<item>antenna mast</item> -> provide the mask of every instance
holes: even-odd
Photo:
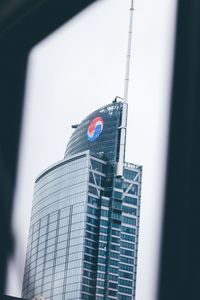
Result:
[[[126,70],[125,76],[124,91],[124,102],[127,102],[128,100],[128,94],[129,82],[130,66],[131,52],[132,40],[132,36],[133,18],[133,13],[134,9],[133,4],[133,0],[131,0],[130,17],[129,31],[128,36],[128,46],[127,53]]]
[[[131,0],[130,15],[129,31],[128,38],[127,60],[126,63],[125,79],[124,88],[124,96],[123,100],[124,100],[122,111],[122,117],[120,129],[120,138],[119,153],[119,157],[117,165],[116,174],[116,176],[121,177],[123,176],[123,167],[125,158],[126,138],[127,123],[128,107],[128,92],[129,84],[130,64],[131,55],[132,37],[133,18],[134,4],[134,0]]]

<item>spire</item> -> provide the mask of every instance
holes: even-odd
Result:
[[[122,117],[120,129],[120,137],[119,154],[119,158],[117,164],[116,172],[116,176],[121,177],[123,176],[123,167],[125,158],[126,140],[127,121],[128,111],[128,103],[127,105],[128,97],[129,80],[130,68],[131,49],[132,43],[132,37],[133,17],[134,5],[133,0],[131,0],[130,15],[129,29],[128,38],[127,60],[126,63],[125,80],[124,87],[124,96],[123,100],[124,100],[122,111]]]
[[[129,83],[130,65],[131,54],[132,38],[132,34],[133,20],[133,16],[134,6],[133,0],[131,0],[130,15],[129,31],[128,36],[128,44],[127,53],[126,70],[125,75],[124,92],[124,102],[127,102],[128,100],[128,93]]]

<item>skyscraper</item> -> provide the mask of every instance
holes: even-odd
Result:
[[[77,299],[119,299],[128,300],[134,299],[137,261],[137,254],[139,223],[142,168],[133,164],[124,162],[123,169],[123,176],[116,176],[116,168],[119,157],[121,117],[124,103],[116,100],[111,103],[97,110],[85,118],[76,128],[68,143],[64,159],[45,170],[36,178],[27,252],[22,294],[24,298],[31,299],[35,296],[43,296],[47,299]]]
[[[133,0],[131,2],[129,35],[124,96],[123,100],[116,97],[114,101],[90,114],[80,124],[72,126],[75,130],[70,139],[66,149],[64,159],[45,170],[36,178],[25,268],[22,294],[24,298],[31,299],[37,296],[43,296],[47,299],[58,300],[104,300],[114,299],[129,300],[135,300],[135,294],[137,259],[140,207],[142,167],[125,162],[127,116],[128,104],[127,106],[131,41],[133,9]]]

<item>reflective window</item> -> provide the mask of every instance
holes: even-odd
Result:
[[[137,198],[133,198],[129,196],[126,195],[123,199],[123,202],[126,203],[134,205],[137,205]]]
[[[122,197],[122,193],[117,191],[114,191],[114,198],[117,199],[121,199]]]
[[[134,234],[135,236],[136,232],[136,229],[129,227],[122,226],[121,230],[123,231],[121,232],[125,232],[130,234]]]
[[[112,273],[118,273],[118,268],[115,268],[110,266],[109,268],[109,272]]]
[[[89,191],[88,189],[89,193],[96,195],[97,196],[98,196],[98,192],[96,187],[89,185]]]
[[[98,216],[99,214],[99,213],[98,209],[96,209],[92,207],[88,206],[87,208],[87,212],[90,214],[95,215],[93,216]]]
[[[101,216],[109,217],[108,216],[109,212],[110,211],[106,210],[101,209]]]
[[[134,251],[123,249],[121,247],[120,252],[120,254],[132,257],[134,257]]]
[[[128,242],[121,241],[120,244],[121,247],[131,249],[135,249],[135,244],[131,243],[126,243]]]
[[[131,235],[121,234],[121,239],[129,241],[135,242],[135,237]]]
[[[92,169],[97,171],[102,172],[102,163],[99,162],[99,161],[92,159],[91,158]]]
[[[114,281],[118,281],[118,276],[112,275],[113,274],[109,274],[108,278],[110,279],[108,280]]]
[[[115,187],[119,189],[122,189],[122,179],[120,178],[116,178],[115,181]]]
[[[122,206],[122,202],[120,201],[114,200],[113,203],[113,208],[115,208],[121,210]]]
[[[99,203],[99,199],[95,198],[91,196],[88,196],[88,203],[95,205],[97,205],[98,207]]]
[[[100,225],[107,227],[108,225],[108,221],[104,220],[100,220]]]
[[[123,278],[133,279],[133,275],[134,274],[130,273],[119,271],[119,275],[122,279]]]
[[[120,256],[120,262],[122,262],[132,265],[134,264],[134,259],[126,257]]]
[[[119,292],[128,294],[132,294],[132,289],[127,288],[119,286]]]
[[[129,180],[134,181],[138,174],[139,173],[131,170],[125,169],[124,170],[123,174],[124,178]]]
[[[122,222],[128,224],[132,225],[136,225],[136,219],[124,216],[122,216]]]
[[[133,266],[128,265],[124,264],[120,264],[120,266],[119,264],[120,270],[125,270],[126,271],[133,272]]]
[[[121,279],[120,277],[119,282],[119,284],[122,285],[132,287],[133,286],[133,282],[129,280]]]

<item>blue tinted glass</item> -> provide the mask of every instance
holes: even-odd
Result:
[[[133,198],[128,196],[125,196],[123,200],[123,202],[134,205],[137,205],[137,198]]]
[[[68,144],[66,149],[65,158],[72,155],[89,149],[91,153],[109,161],[116,161],[117,150],[118,132],[118,128],[120,124],[120,120],[122,107],[122,102],[110,104],[96,111],[83,120],[74,132],[71,137]],[[88,129],[92,121],[96,118],[101,118],[103,121],[103,130],[101,125],[97,126],[94,123],[94,131],[91,130],[91,137],[88,141]]]

